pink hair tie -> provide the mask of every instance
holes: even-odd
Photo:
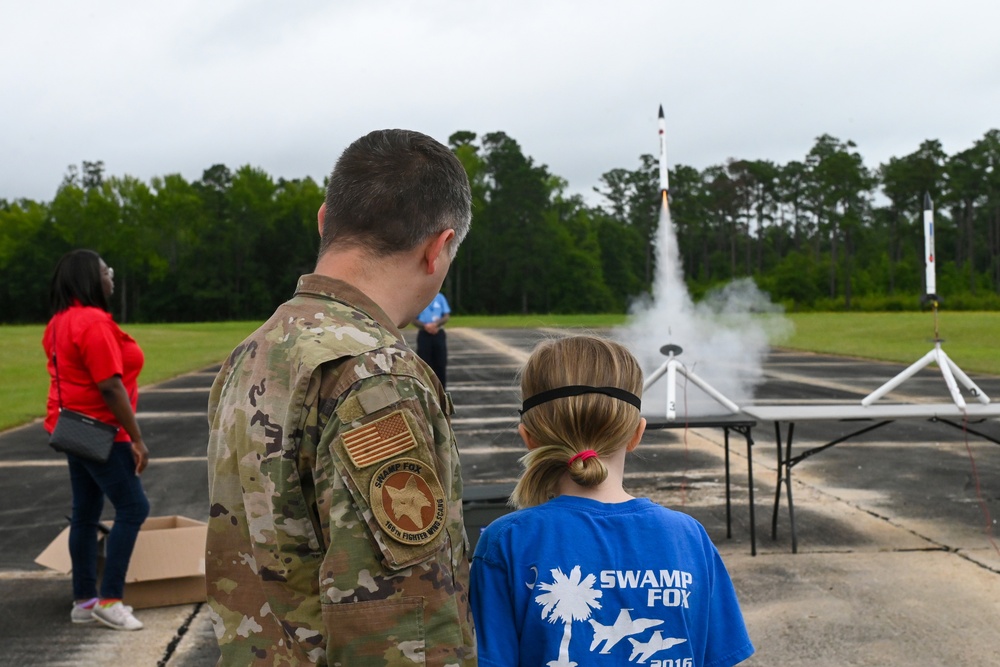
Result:
[[[587,450],[577,453],[570,458],[567,463],[567,467],[571,466],[577,459],[584,461],[590,458],[598,457],[597,451],[592,450]]]

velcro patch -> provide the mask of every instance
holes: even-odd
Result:
[[[336,413],[339,418],[343,423],[348,424],[365,416],[365,412],[356,396],[350,396],[337,408]]]
[[[395,387],[390,384],[383,384],[357,393],[357,399],[364,410],[366,414],[373,414],[400,401],[401,397]]]
[[[401,410],[397,410],[384,417],[346,432],[342,437],[345,449],[351,461],[356,468],[363,468],[386,460],[416,447],[416,440]]]
[[[395,541],[409,545],[424,544],[434,539],[445,528],[446,507],[443,489],[432,467],[417,459],[402,458],[384,464],[372,477],[370,489],[370,506],[383,532]]]

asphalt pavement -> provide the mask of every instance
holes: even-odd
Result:
[[[992,534],[1000,509],[1000,453],[994,443],[940,423],[905,420],[825,450],[795,468],[793,486],[799,552],[792,555],[787,502],[782,495],[772,537],[776,466],[774,426],[758,423],[752,430],[757,556],[751,556],[747,452],[743,436],[730,434],[731,522],[726,517],[725,440],[722,428],[678,428],[650,430],[627,467],[629,489],[701,520],[721,552],[733,578],[757,652],[745,665],[979,666],[1000,664],[1000,640],[994,628],[1000,607],[1000,552]],[[214,666],[219,656],[204,605],[194,604],[136,611],[147,628],[135,634],[69,623],[70,577],[42,569],[33,560],[65,525],[71,502],[64,460],[47,447],[40,421],[0,433],[0,621],[0,663],[15,665],[148,665],[188,667]],[[449,330],[449,388],[456,406],[455,423],[469,498],[479,498],[469,515],[481,523],[498,511],[496,502],[516,479],[522,447],[516,433],[518,398],[514,375],[533,345],[550,330]],[[140,390],[139,416],[153,459],[143,479],[155,516],[178,514],[200,520],[207,518],[205,405],[215,369],[211,368]],[[778,350],[770,352],[754,405],[853,404],[902,370],[903,366]],[[940,373],[933,367],[923,370],[883,400],[895,402],[950,401]],[[858,426],[839,423],[807,423],[795,428],[796,451],[834,440]],[[1000,400],[1000,378],[972,376],[986,393]],[[1000,438],[1000,424],[993,420],[973,428]]]

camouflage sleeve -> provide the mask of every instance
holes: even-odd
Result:
[[[210,436],[208,450],[211,506],[206,547],[206,583],[210,612],[220,649],[220,665],[325,665],[325,645],[317,575],[322,559],[319,523],[308,495],[312,486],[311,472],[300,480],[296,473],[298,446],[301,438],[298,408],[290,412],[282,409],[301,401],[291,399],[292,391],[278,381],[266,383],[253,374],[252,364],[244,363],[253,355],[254,345],[239,346],[217,377],[209,398]]]
[[[320,573],[320,599],[328,640],[328,664],[365,665],[475,665],[475,641],[468,601],[468,558],[461,506],[461,476],[450,416],[434,391],[411,375],[381,373],[358,379],[342,391],[338,389],[354,378],[341,378],[333,400],[321,401],[315,459],[315,497],[326,551]]]

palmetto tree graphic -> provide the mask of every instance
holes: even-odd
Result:
[[[559,650],[558,658],[547,663],[547,667],[576,667],[577,663],[570,661],[569,656],[572,622],[577,621],[585,621],[589,619],[593,609],[600,609],[602,605],[596,600],[602,596],[602,592],[593,588],[596,578],[591,574],[581,580],[581,571],[579,566],[574,566],[568,578],[559,567],[550,571],[554,580],[550,583],[539,583],[539,588],[545,592],[538,595],[534,600],[542,606],[542,619],[551,623],[564,622],[564,631]]]

